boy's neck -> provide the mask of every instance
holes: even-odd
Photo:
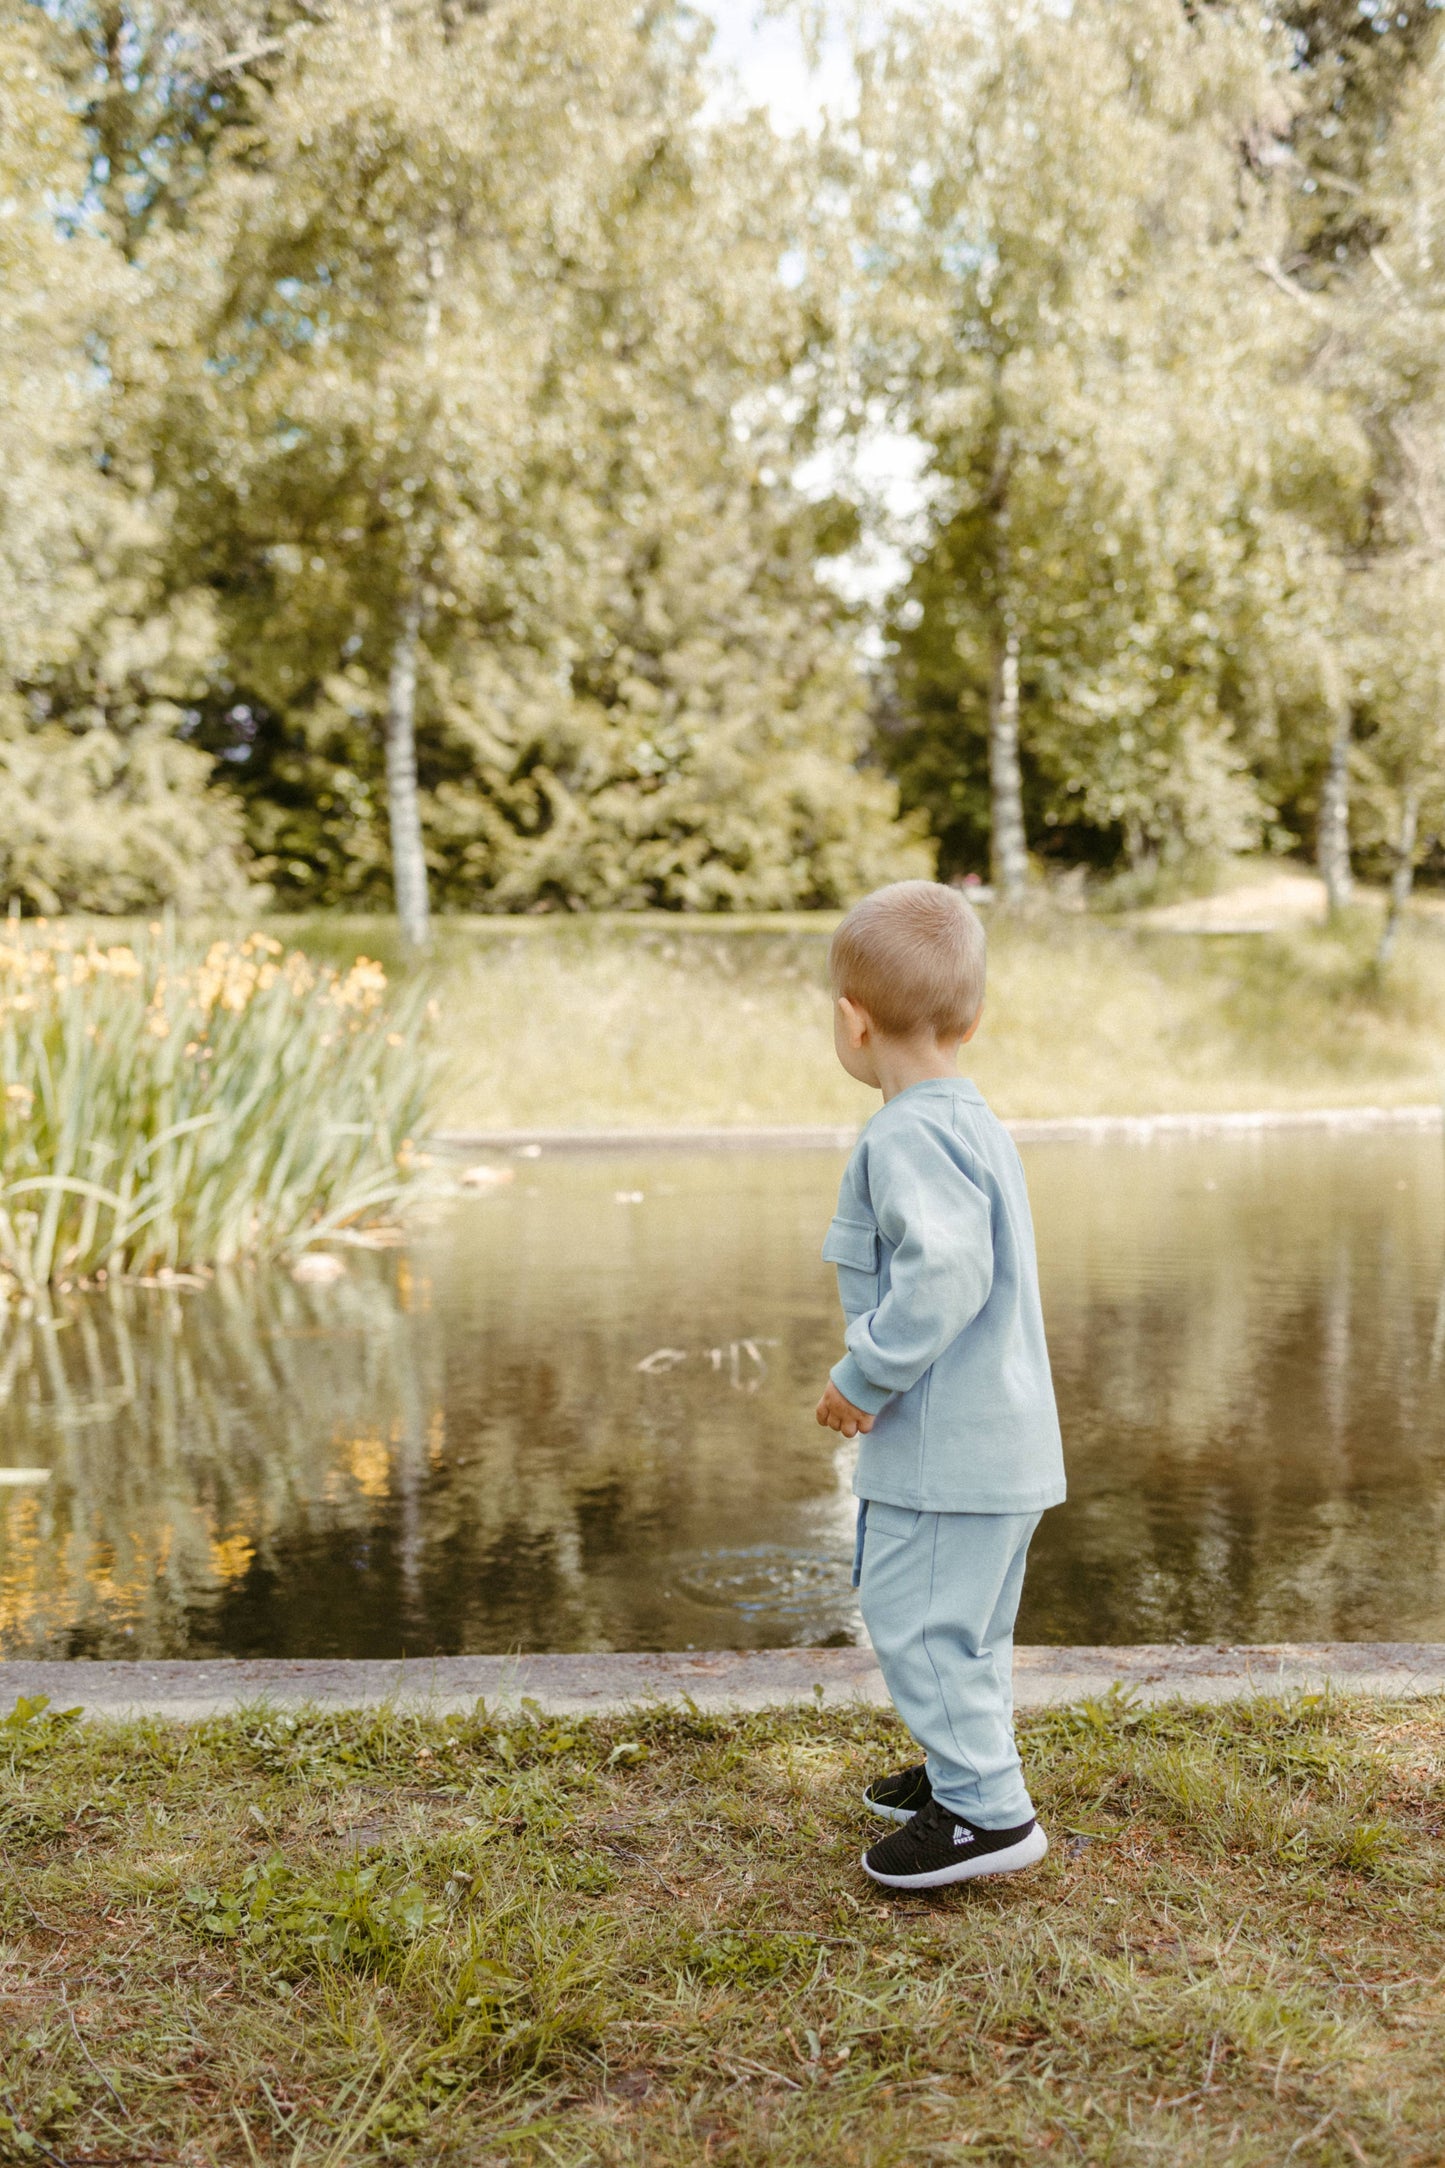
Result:
[[[956,1076],[960,1044],[940,1042],[929,1036],[912,1039],[875,1037],[872,1049],[874,1065],[885,1104],[912,1085],[923,1081]]]

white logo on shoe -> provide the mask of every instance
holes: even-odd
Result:
[[[976,1840],[973,1832],[960,1825],[955,1825],[952,1842],[956,1847],[974,1843]]]

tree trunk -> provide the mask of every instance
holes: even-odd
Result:
[[[421,607],[419,597],[407,600],[391,660],[386,717],[386,756],[389,820],[396,910],[404,941],[413,949],[423,949],[429,941],[429,908],[427,874],[418,804],[415,741],[415,713]]]
[[[1350,858],[1349,805],[1349,761],[1351,745],[1352,716],[1349,704],[1343,700],[1339,703],[1326,780],[1320,804],[1317,840],[1317,861],[1326,889],[1328,914],[1332,918],[1349,905],[1353,894],[1353,879]]]
[[[1412,891],[1418,835],[1420,791],[1416,784],[1412,783],[1406,787],[1402,797],[1394,866],[1391,880],[1389,905],[1376,956],[1377,969],[1383,970],[1390,960],[1402,918]]]
[[[989,701],[989,763],[991,802],[991,871],[996,897],[1008,907],[1023,902],[1027,883],[1027,850],[1023,814],[1019,738],[1019,636],[1016,627],[1010,624],[994,652]]]

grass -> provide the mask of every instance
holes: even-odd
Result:
[[[890,1898],[858,1873],[861,1781],[909,1746],[892,1718],[864,1708],[717,1718],[659,1708],[608,1721],[251,1713],[196,1725],[78,1725],[24,1703],[0,1727],[0,2160],[332,2165],[390,2159],[487,2164],[881,2168],[951,2163],[1434,2164],[1445,2158],[1445,1701],[1392,1705],[1309,1698],[1211,1709],[1136,1709],[1118,1698],[1023,1720],[1028,1767],[1055,1849],[1033,1875],[926,1897]]]
[[[1376,911],[1368,904],[1335,932],[1306,927],[1262,935],[1188,937],[1061,912],[991,929],[991,992],[981,1032],[965,1060],[998,1111],[1014,1117],[1412,1102],[1439,1098],[1445,1066],[1445,926],[1423,915],[1406,935],[1385,981],[1372,970]],[[437,1118],[455,1129],[858,1122],[872,1110],[872,1097],[842,1074],[832,1055],[824,964],[833,919],[443,920],[430,973],[444,1012],[451,1060]],[[385,956],[388,930],[379,920],[285,921],[289,937],[341,958],[361,941]]]
[[[160,925],[122,939],[42,924],[12,927],[0,950],[0,1279],[27,1291],[118,1274],[153,1274],[293,1253],[324,1237],[337,1238],[386,1210],[409,1181],[410,1139],[422,1120],[428,1072],[415,993],[394,1019],[384,1009],[385,974],[363,957],[342,971],[319,967],[262,932],[197,946]]]

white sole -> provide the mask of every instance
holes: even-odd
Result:
[[[978,1878],[1011,1874],[1037,1864],[1048,1854],[1048,1840],[1042,1828],[1037,1823],[1026,1836],[1012,1846],[962,1859],[947,1866],[916,1875],[898,1876],[883,1873],[871,1867],[865,1854],[860,1861],[866,1874],[878,1884],[897,1889],[931,1889]]]
[[[866,1791],[860,1796],[865,1807],[874,1817],[884,1819],[899,1824],[904,1824],[912,1819],[916,1810],[907,1810],[886,1806],[872,1799]]]

